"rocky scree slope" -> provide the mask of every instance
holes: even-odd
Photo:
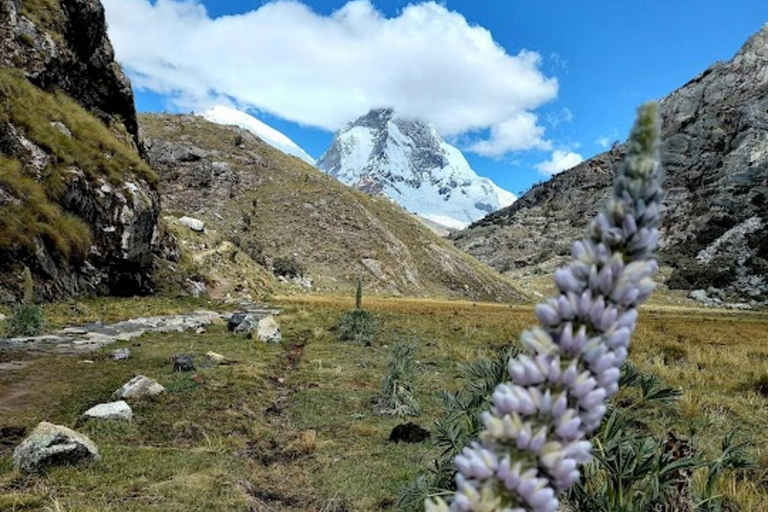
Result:
[[[11,302],[18,293],[18,272],[26,264],[35,273],[37,299],[51,299],[86,293],[132,294],[149,290],[156,223],[159,212],[159,197],[153,185],[156,177],[137,152],[137,125],[131,85],[113,59],[113,50],[107,36],[103,9],[98,0],[0,0],[0,302]]]
[[[247,131],[239,128],[214,124],[194,116],[142,115],[139,120],[150,163],[160,174],[164,213],[178,218],[185,214],[205,221],[205,231],[216,231],[218,239],[214,244],[228,243],[264,268],[272,268],[277,258],[295,261],[313,282],[313,291],[348,293],[362,274],[367,290],[396,295],[451,296],[482,300],[516,301],[522,297],[510,283],[486,266],[454,248],[388,199],[372,197],[347,187],[301,160],[277,150]],[[190,260],[213,247],[192,241]]]
[[[317,161],[317,167],[346,184],[372,195],[385,195],[410,212],[450,229],[460,229],[492,212],[513,203],[517,199],[513,194],[500,188],[489,179],[478,176],[458,149],[443,141],[433,126],[420,121],[403,118],[390,109],[376,109],[350,123],[336,134],[331,146]]]
[[[662,219],[661,262],[671,267],[666,284],[672,289],[705,290],[709,298],[764,303],[768,300],[768,25],[764,25],[730,61],[717,63],[662,100],[663,139],[662,157],[666,172],[664,212]],[[623,144],[609,150],[534,187],[511,206],[493,214],[451,237],[456,246],[510,276],[520,277],[549,271],[563,262],[570,249],[569,240],[582,233],[586,224],[606,198],[615,172],[624,152]]]

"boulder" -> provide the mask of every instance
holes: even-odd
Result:
[[[196,232],[204,232],[205,228],[205,223],[201,220],[187,216],[184,216],[179,219],[179,221],[181,224]]]
[[[234,332],[239,333],[251,334],[256,328],[258,324],[257,318],[253,315],[247,314],[238,325],[234,328]]]
[[[54,465],[69,464],[100,459],[97,446],[86,436],[66,427],[52,424],[47,422],[41,422],[33,431],[13,452],[13,464],[19,470],[26,473],[32,473],[39,472],[47,466]]]
[[[126,347],[127,348],[122,348],[111,351],[111,358],[116,361],[126,360],[129,359],[131,353],[130,349]]]
[[[258,321],[255,333],[255,338],[262,342],[271,343],[279,343],[282,339],[280,326],[274,316],[270,315]]]
[[[244,320],[249,315],[245,312],[234,312],[230,317],[228,321],[227,326],[228,331],[232,332],[236,330],[236,329]]]
[[[157,395],[164,392],[165,388],[156,381],[142,375],[138,375],[126,383],[113,394],[113,400],[124,399],[137,398]]]
[[[83,417],[92,419],[115,420],[132,420],[132,410],[126,402],[121,400],[121,401],[112,402],[99,404],[91,408],[84,413]]]
[[[229,359],[222,355],[211,351],[206,353],[206,358],[213,363],[218,364],[225,365],[230,363]]]
[[[196,370],[195,369],[194,361],[191,355],[185,354],[179,354],[177,355],[173,355],[171,359],[173,366],[173,372],[188,372]]]

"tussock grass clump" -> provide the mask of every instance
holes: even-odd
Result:
[[[660,347],[661,356],[665,365],[675,365],[684,362],[688,357],[688,350],[683,346],[676,344],[665,344]]]
[[[41,333],[44,323],[44,319],[42,309],[39,305],[23,303],[18,305],[14,308],[10,317],[5,320],[4,333],[5,337],[31,336],[35,336]]]
[[[379,393],[376,399],[375,410],[378,414],[401,417],[418,416],[421,412],[420,406],[413,394],[415,377],[414,368],[414,358],[415,346],[399,343],[392,347],[390,360],[388,364],[387,371],[382,381]]]
[[[349,341],[369,346],[372,342],[377,331],[377,323],[375,317],[371,312],[360,309],[344,312],[339,323],[336,327],[336,335],[340,341]]]

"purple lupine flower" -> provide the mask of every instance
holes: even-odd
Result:
[[[588,227],[586,237],[574,244],[572,264],[556,271],[553,277],[561,295],[536,306],[534,312],[541,325],[521,334],[521,343],[526,352],[509,361],[510,382],[498,385],[491,398],[491,408],[482,415],[484,428],[478,441],[467,447],[455,458],[457,491],[450,505],[441,500],[427,501],[426,507],[429,512],[491,512],[556,512],[559,508],[558,495],[579,480],[579,466],[592,460],[589,434],[599,427],[606,412],[605,402],[617,392],[621,366],[627,358],[629,341],[637,320],[637,308],[651,293],[657,264],[653,258],[659,238],[658,223],[662,197],[659,155],[659,132],[658,105],[651,103],[641,107],[627,145],[627,155],[617,174],[613,196]]]

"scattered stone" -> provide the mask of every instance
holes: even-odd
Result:
[[[185,354],[179,354],[177,355],[173,355],[171,359],[173,366],[173,372],[188,372],[196,370],[195,369],[194,361],[191,355]]]
[[[26,473],[32,473],[39,472],[47,466],[82,462],[101,459],[97,446],[86,436],[66,427],[52,424],[47,422],[41,422],[33,431],[13,452],[13,464],[19,470]]]
[[[55,121],[50,123],[51,126],[58,131],[64,135],[68,138],[72,138],[72,134],[65,124],[59,121]]]
[[[28,361],[19,361],[14,360],[0,363],[0,372],[9,371],[16,371],[21,370],[28,366],[31,363]]]
[[[206,329],[205,328],[201,326],[202,327],[198,327],[195,332],[199,335],[206,333]]]
[[[2,322],[6,320],[6,315],[5,315],[1,313],[0,314],[0,322]]]
[[[87,418],[109,420],[126,420],[130,421],[132,418],[132,410],[126,402],[121,400],[121,401],[99,404],[91,408],[84,413],[83,417]]]
[[[95,364],[95,361],[87,359],[86,359],[79,361],[78,365],[79,364],[83,364],[88,365]]]
[[[192,381],[200,385],[202,385],[205,381],[204,377],[199,374],[193,374],[191,378]]]
[[[411,422],[410,422],[396,426],[392,431],[389,437],[389,441],[396,443],[400,442],[411,443],[419,443],[427,440],[430,436],[430,432],[418,425]]]
[[[230,317],[228,321],[227,328],[229,332],[235,331],[238,326],[249,316],[247,312],[234,312]]]
[[[231,361],[223,355],[210,351],[206,353],[206,358],[213,362],[217,364],[222,365],[230,364]]]
[[[153,396],[164,392],[165,388],[156,381],[142,375],[138,375],[132,379],[116,391],[112,396],[113,400],[122,399],[138,398],[148,396]]]
[[[111,351],[111,355],[112,359],[116,361],[126,360],[130,358],[131,352],[129,348],[122,348]]]
[[[195,298],[199,298],[207,294],[207,289],[205,283],[198,281],[187,279],[185,285],[186,290],[189,295]]]
[[[256,329],[256,338],[259,341],[269,343],[279,343],[282,339],[280,326],[274,316],[270,315],[258,321]]]
[[[181,224],[196,232],[204,232],[205,228],[205,223],[201,220],[186,216],[184,216],[179,219],[179,221]]]

